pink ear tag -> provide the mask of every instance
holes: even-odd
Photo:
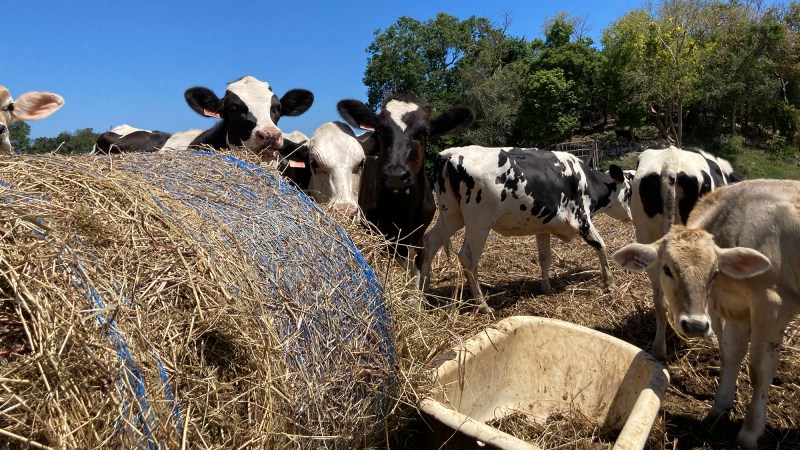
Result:
[[[295,159],[289,159],[289,165],[290,167],[301,168],[305,168],[306,166],[305,162],[301,160]]]

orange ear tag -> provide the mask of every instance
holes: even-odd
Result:
[[[208,117],[219,118],[221,117],[220,114],[204,108],[203,111],[203,115]]]

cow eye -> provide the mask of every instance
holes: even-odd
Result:
[[[671,277],[673,276],[672,272],[669,267],[665,265],[664,267],[663,265],[663,271],[666,276]]]
[[[273,105],[271,108],[271,113],[280,113],[281,109],[280,105]]]
[[[11,102],[4,109],[5,111],[12,112],[14,109],[14,104],[15,103]]]

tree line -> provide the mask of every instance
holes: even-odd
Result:
[[[691,142],[718,142],[745,138],[769,148],[794,153],[800,140],[800,5],[796,2],[768,5],[759,1],[663,0],[628,12],[602,31],[600,50],[584,33],[585,21],[563,13],[545,21],[543,37],[529,40],[509,35],[510,16],[499,25],[477,16],[464,20],[442,13],[425,22],[402,16],[392,26],[375,32],[363,81],[367,87],[369,104],[376,108],[389,92],[412,92],[430,101],[439,112],[456,103],[474,107],[478,120],[469,132],[444,144],[473,143],[492,146],[511,145],[545,147],[580,133],[612,127],[631,129],[648,124],[656,128],[661,138],[678,146]]]
[[[477,113],[477,123],[461,136],[447,137],[431,146],[434,152],[446,145],[476,144],[545,147],[578,134],[611,128],[631,130],[644,125],[653,125],[662,139],[678,146],[698,142],[740,142],[745,139],[772,152],[794,155],[800,142],[800,3],[767,4],[762,1],[662,0],[630,11],[603,29],[600,46],[584,33],[586,21],[563,12],[543,23],[543,37],[529,40],[508,34],[513,19],[507,15],[500,24],[475,16],[462,20],[444,13],[424,22],[405,16],[383,30],[376,30],[374,40],[366,50],[368,56],[363,81],[367,88],[369,105],[378,109],[386,95],[395,92],[413,93],[431,102],[435,110],[442,111],[455,104],[471,106]],[[49,138],[29,139],[26,123],[13,125],[12,136],[21,152],[89,152],[97,136],[90,128]]]

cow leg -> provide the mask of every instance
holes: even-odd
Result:
[[[746,321],[732,321],[719,318],[712,312],[712,326],[718,340],[720,361],[721,365],[719,385],[717,389],[713,406],[707,415],[706,420],[713,422],[728,412],[734,405],[737,380],[742,361],[747,352],[750,334],[750,323]]]
[[[661,265],[648,270],[647,274],[651,284],[653,295],[656,323],[656,330],[653,345],[652,354],[657,358],[662,359],[666,358],[666,346],[665,339],[667,324],[667,308],[660,282],[660,278]]]
[[[600,262],[604,285],[607,291],[614,282],[613,274],[610,269],[607,258],[606,247],[602,238],[599,234],[589,218],[585,217],[585,223],[580,226],[582,237],[588,244],[594,248]]]
[[[440,207],[438,219],[434,225],[428,232],[424,234],[422,258],[420,262],[420,272],[419,287],[423,292],[427,291],[430,281],[430,269],[434,258],[443,245],[448,242],[457,231],[464,227],[464,223],[457,200],[449,190],[447,194],[439,197],[439,201]]]
[[[751,401],[747,409],[742,427],[737,436],[737,442],[743,449],[757,449],[757,440],[764,430],[769,391],[771,383],[776,371],[779,353],[782,345],[783,333],[794,314],[786,308],[781,308],[781,299],[775,291],[767,291],[765,298],[755,300],[753,309],[751,313],[752,330],[752,341],[750,347],[750,372],[752,391]]]
[[[463,245],[459,253],[459,258],[470,286],[471,291],[473,296],[476,300],[479,311],[486,313],[492,313],[493,311],[486,302],[478,282],[477,275],[478,263],[490,231],[489,227],[467,227],[465,231],[465,236]]]
[[[551,294],[552,290],[549,279],[549,272],[552,260],[551,241],[550,233],[536,234],[537,249],[541,274],[541,288],[543,293],[547,295]]]

